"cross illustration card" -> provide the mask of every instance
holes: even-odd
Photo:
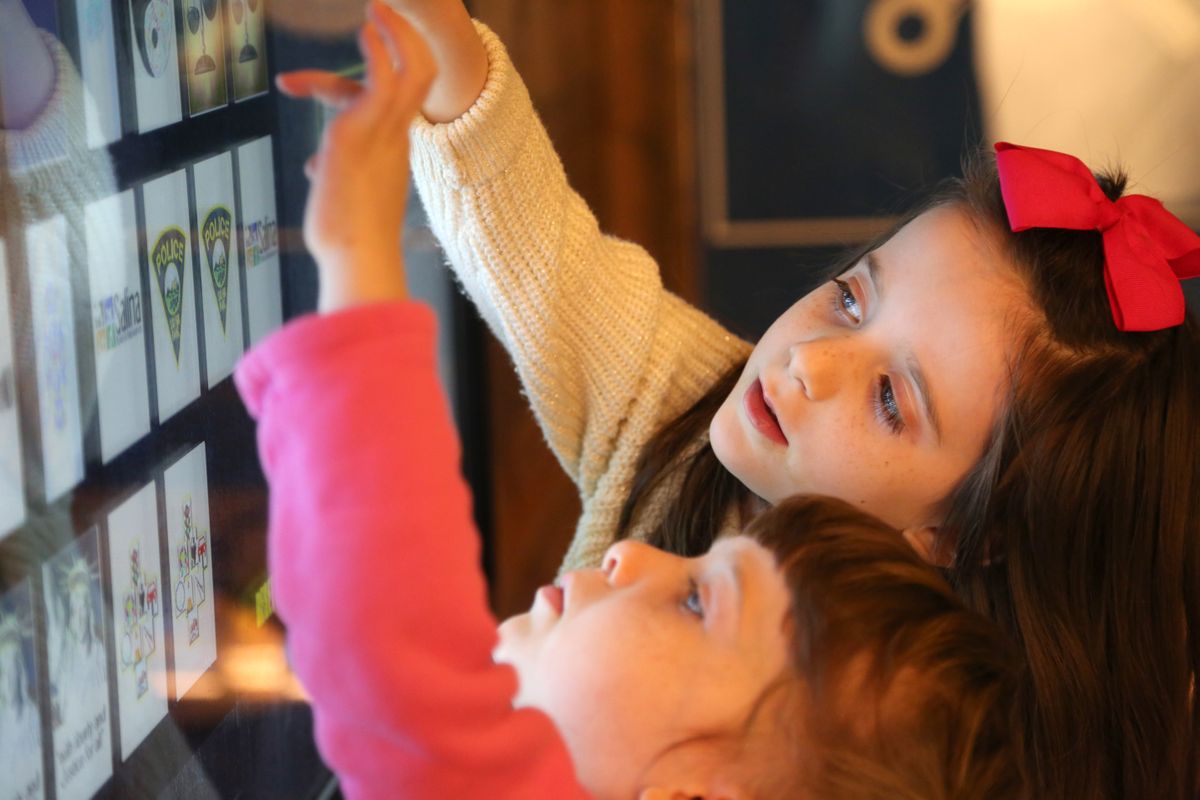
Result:
[[[273,164],[272,138],[267,136],[240,146],[238,153],[243,229],[243,248],[247,287],[250,345],[255,344],[282,324],[282,302],[279,254],[279,235]]]
[[[179,63],[176,39],[174,0],[128,0],[132,33],[130,40],[136,98],[138,131],[144,133],[182,120],[182,103],[179,78]]]
[[[70,279],[66,223],[61,214],[32,225],[26,230],[26,242],[36,357],[37,390],[40,421],[45,500],[52,501],[76,485],[84,476],[82,430],[73,313],[73,297]]]
[[[265,0],[227,0],[229,27],[228,41],[233,73],[234,94],[235,100],[240,101],[265,93],[268,87],[266,42],[265,31]]]
[[[112,580],[112,616],[116,654],[116,668],[121,760],[125,761],[167,713],[167,671],[164,635],[164,612],[156,492],[151,482],[114,510],[108,517],[109,558]]]
[[[142,297],[138,260],[134,198],[131,190],[86,205],[85,210],[86,246],[89,278],[92,342],[94,347],[102,460],[105,464],[149,432],[150,426],[148,383],[143,324],[145,305]]]
[[[44,797],[41,738],[41,721],[38,704],[38,671],[36,667],[35,627],[31,583],[25,579],[0,597],[0,771],[6,788],[2,797],[29,800]]]
[[[168,558],[170,566],[176,698],[181,698],[216,659],[215,618],[213,600],[213,570],[208,500],[205,445],[201,443],[166,470],[164,476],[167,520]]]
[[[146,183],[143,188],[145,215],[145,248],[151,296],[147,301],[152,310],[158,415],[162,423],[200,395],[199,352],[193,277],[186,173],[181,170]]]
[[[207,374],[208,386],[213,386],[231,374],[234,364],[244,349],[241,294],[241,256],[236,240],[232,154],[227,152],[197,163],[194,168],[195,203],[197,222]]]
[[[121,138],[122,132],[120,111],[112,0],[77,0],[76,17],[80,51],[79,65],[83,84],[84,112],[88,147],[94,148],[103,146]]]
[[[107,659],[105,649],[105,627],[100,580],[98,529],[93,527],[70,543],[42,565],[45,612],[55,781],[59,800],[84,799],[94,794],[112,774],[112,747],[110,731]]]
[[[23,523],[26,512],[24,493],[24,476],[19,422],[18,418],[15,368],[13,358],[14,344],[9,305],[10,294],[6,288],[4,298],[0,300],[0,540]],[[0,237],[0,287],[9,287],[4,239]]]
[[[183,0],[184,38],[186,81],[189,103],[189,112],[193,116],[224,106],[228,99],[225,66],[224,30],[222,8],[222,0]]]

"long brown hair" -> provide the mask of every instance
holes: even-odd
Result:
[[[991,155],[968,158],[963,177],[948,181],[887,234],[833,267],[836,275],[921,213],[940,204],[961,207],[1004,248],[1045,323],[1033,326],[1013,363],[1010,390],[984,454],[944,501],[939,547],[954,558],[946,574],[968,604],[999,622],[1023,650],[1028,663],[1027,679],[1018,697],[1036,797],[1192,798],[1196,793],[1200,758],[1200,710],[1192,694],[1200,656],[1200,326],[1191,314],[1183,326],[1150,333],[1122,333],[1115,328],[1104,285],[1102,239],[1095,231],[1034,230],[1010,232]],[[649,538],[653,544],[684,554],[703,553],[719,533],[731,506],[747,498],[747,491],[724,469],[708,445],[694,449],[741,369],[737,369],[646,444],[617,535],[624,536],[655,488],[675,469],[683,472],[682,488]],[[1124,192],[1124,176],[1103,174],[1097,178],[1110,200]]]
[[[849,800],[916,798],[923,800],[1000,800],[1025,796],[1011,703],[1021,666],[1012,646],[995,625],[965,607],[949,585],[887,525],[837,499],[793,496],[756,517],[745,531],[773,552],[790,592],[788,623],[792,680],[780,681],[758,706],[738,759],[753,768],[756,797],[833,797]]]

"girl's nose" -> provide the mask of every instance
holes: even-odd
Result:
[[[607,551],[602,562],[602,569],[610,585],[619,586],[634,582],[662,567],[664,562],[671,557],[666,553],[643,543],[631,540],[623,540],[612,545]]]
[[[844,380],[844,374],[849,366],[850,353],[846,352],[847,348],[828,339],[823,339],[816,341],[796,343],[789,347],[788,375],[798,383],[807,399],[816,401],[827,399],[835,394]]]

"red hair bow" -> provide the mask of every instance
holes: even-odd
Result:
[[[1155,199],[1142,195],[1130,195],[1113,202],[1106,197],[1089,169],[1078,159],[1068,154],[999,142],[995,146],[1000,187],[1012,231],[1019,232],[1032,228],[1093,229],[1102,233],[1105,256],[1105,282],[1116,326],[1123,331],[1150,331],[1181,325],[1187,310],[1180,280],[1200,276],[1200,237]]]

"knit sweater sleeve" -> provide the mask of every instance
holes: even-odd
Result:
[[[561,163],[502,44],[484,25],[477,25],[489,56],[490,74],[478,102],[458,120],[441,126],[418,120],[412,133],[414,178],[434,230],[462,286],[512,358],[528,399],[552,448],[586,500],[610,479],[618,451],[633,453],[631,437],[644,439],[665,419],[686,407],[746,352],[746,345],[712,320],[663,289],[656,262],[637,245],[602,234],[586,203],[569,185]]]
[[[459,473],[459,445],[435,369],[433,316],[426,307],[410,303],[388,303],[294,321],[245,355],[236,372],[237,386],[258,427],[259,452],[270,485],[268,559],[276,608],[287,625],[291,664],[312,698],[317,742],[348,798],[583,797],[565,745],[549,719],[539,711],[511,707],[517,685],[514,670],[491,660],[497,629],[487,605],[469,493]]]

